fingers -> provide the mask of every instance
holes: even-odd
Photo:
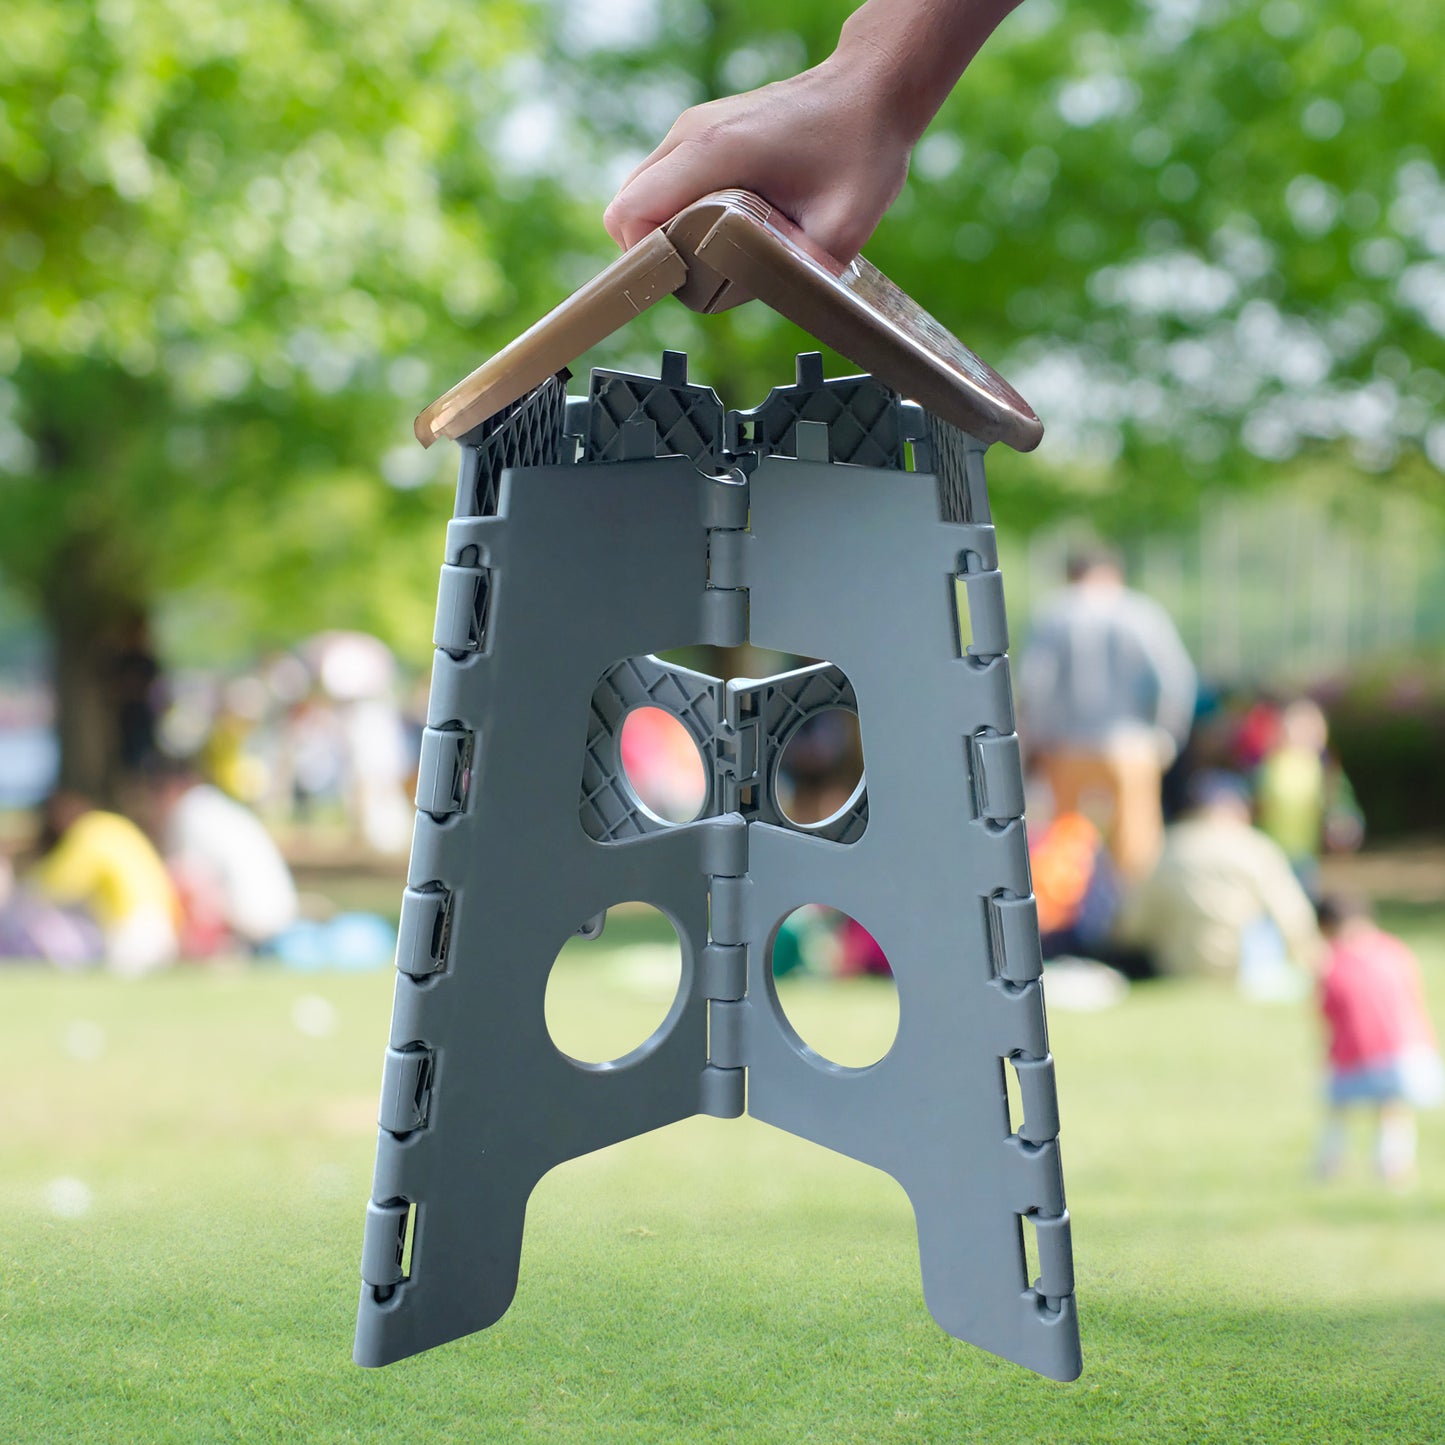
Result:
[[[675,150],[685,135],[686,113],[672,127],[662,142],[630,172],[619,187],[617,194],[605,210],[603,218],[604,226],[613,240],[625,251],[653,226],[640,226],[628,194],[630,189],[640,176]]]
[[[743,183],[718,147],[702,147],[690,137],[678,142],[658,160],[642,167],[623,187],[604,212],[604,225],[614,240],[626,250],[652,230],[665,223],[691,203],[716,190]]]
[[[680,116],[663,141],[628,177],[604,213],[604,226],[624,250],[709,192],[734,187],[754,191],[792,217],[810,238],[844,263],[854,259],[902,188],[912,143],[885,111],[855,104],[840,87],[835,73],[819,67],[786,81],[691,109]]]

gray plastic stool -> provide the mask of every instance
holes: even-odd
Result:
[[[514,1296],[527,1198],[557,1163],[698,1113],[753,1116],[889,1172],[915,1208],[927,1307],[946,1331],[1061,1381],[1081,1372],[1071,1252],[1010,689],[1003,596],[984,480],[982,443],[866,375],[825,382],[818,357],[799,357],[797,380],[750,412],[726,411],[710,389],[687,382],[685,357],[665,354],[660,379],[596,371],[586,398],[567,399],[563,371],[461,436],[461,475],[441,579],[433,675],[363,1260],[355,1360],[382,1365],[493,1324]],[[638,899],[661,909],[682,939],[682,983],[664,1023],[641,1048],[609,1064],[579,1064],[553,1045],[543,1015],[548,974],[562,945],[619,901]],[[868,1068],[843,1068],[809,1050],[785,1019],[773,986],[769,952],[781,920],[807,902],[843,908],[879,940],[898,982],[899,1032],[887,1056]],[[795,729],[819,710],[857,711],[864,748],[865,780],[843,811],[819,827],[791,823],[776,798],[776,761]],[[707,801],[695,823],[668,825],[642,805],[620,765],[621,722],[638,705],[665,707],[686,726],[708,766]],[[827,661],[770,679],[722,681],[661,661],[655,654],[690,645],[746,642]],[[1012,1126],[1004,1076],[1016,1069],[1025,1118]],[[1023,1222],[1036,1229],[1038,1276],[1026,1278]]]

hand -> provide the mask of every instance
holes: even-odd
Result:
[[[900,107],[889,103],[888,87],[865,66],[844,65],[837,54],[822,64],[793,78],[685,111],[659,147],[628,177],[603,216],[608,232],[624,250],[706,193],[729,188],[752,190],[797,222],[811,239],[842,262],[854,259],[902,188],[916,134],[900,118]]]
[[[828,60],[796,77],[686,111],[658,147],[629,177],[603,215],[608,232],[625,250],[708,192],[731,188],[753,190],[801,226],[808,237],[842,262],[853,260],[904,185],[911,149],[979,48],[1019,0],[866,0],[843,24],[837,48]]]

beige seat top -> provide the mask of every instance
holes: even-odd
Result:
[[[1001,441],[1019,451],[1032,450],[1043,436],[1040,419],[1012,387],[862,256],[845,265],[816,247],[793,222],[751,192],[722,191],[701,199],[650,234],[421,413],[414,428],[424,447],[441,436],[460,437],[546,380],[665,296],[674,295],[695,311],[713,314],[755,297],[909,399],[985,443]]]

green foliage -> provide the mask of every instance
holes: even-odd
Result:
[[[1329,714],[1331,743],[1364,811],[1372,838],[1437,831],[1445,814],[1445,779],[1439,766],[1441,738],[1445,738],[1445,672],[1438,659],[1390,659],[1391,664],[1352,679],[1345,688],[1324,698]]]
[[[541,243],[570,234],[582,212],[554,188],[524,207],[502,202],[486,139],[511,95],[508,60],[531,45],[538,17],[527,4],[420,0],[401,9],[372,0],[267,1],[238,8],[206,0],[15,0],[0,53],[0,254],[5,261],[0,344],[0,568],[37,596],[79,586],[101,599],[146,605],[166,590],[202,579],[250,600],[256,624],[294,632],[309,621],[411,628],[414,606],[390,618],[384,593],[413,537],[435,552],[445,494],[409,490],[451,470],[450,457],[422,458],[406,425],[416,409],[551,297]]]

